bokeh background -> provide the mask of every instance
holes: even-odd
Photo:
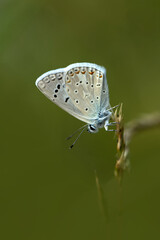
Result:
[[[42,0],[0,0],[0,66],[1,100],[1,140],[0,181],[0,238],[4,240],[14,239],[19,240],[42,240],[51,239],[60,240],[65,239],[69,240],[126,239],[158,239],[160,235],[160,203],[160,157],[159,153],[160,145],[160,130],[156,129],[142,133],[134,138],[131,144],[131,170],[129,174],[125,174],[121,191],[114,175],[114,169],[116,158],[116,140],[113,132],[106,132],[102,129],[96,134],[83,134],[74,148],[70,152],[68,148],[72,141],[66,143],[65,138],[84,124],[50,102],[35,86],[35,80],[44,72],[78,62],[93,62],[106,67],[110,94],[110,101],[112,106],[123,102],[125,123],[147,113],[159,111],[160,95],[160,1],[138,0],[116,0],[112,1],[104,0],[64,0],[60,1]],[[100,210],[95,179],[95,169],[102,187],[108,212],[107,221]]]

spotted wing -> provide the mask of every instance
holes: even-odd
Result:
[[[105,84],[103,81],[105,76],[105,69],[97,65],[88,63],[78,63],[70,65],[66,68],[59,69],[50,71],[44,74],[37,79],[36,85],[43,94],[60,107],[75,117],[89,124],[92,124],[98,116],[98,112],[101,107],[101,103],[102,95],[107,93],[101,91],[106,91]]]
[[[109,106],[109,102],[108,89],[106,77],[106,72],[104,68],[99,66],[95,64],[85,63],[70,65],[65,78],[65,84],[68,95],[77,108],[81,113],[84,119],[87,118],[94,120],[98,119],[98,116],[101,111],[105,109]]]
[[[65,74],[65,70],[63,69],[56,69],[58,70],[53,70],[46,73],[39,77],[36,81],[36,85],[41,92],[48,98],[57,105],[72,115],[74,115],[74,112],[77,112],[77,114],[81,115],[81,113],[72,102],[69,97],[66,91],[65,86],[65,80],[64,82]]]

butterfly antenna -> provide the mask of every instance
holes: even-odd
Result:
[[[76,130],[73,134],[66,138],[66,140],[69,140],[71,138],[78,132],[82,129],[86,127],[88,124],[85,125]]]
[[[70,147],[71,150],[79,138],[86,128],[87,126],[85,124],[85,126],[80,133],[76,139]]]

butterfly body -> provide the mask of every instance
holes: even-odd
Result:
[[[49,71],[40,76],[36,81],[36,85],[41,92],[52,101],[60,107],[75,117],[82,121],[86,122],[88,125],[88,131],[93,133],[98,131],[98,129],[104,126],[107,131],[111,114],[109,100],[109,94],[106,76],[106,72],[105,68],[95,64],[89,63],[76,63],[70,65],[67,67]]]

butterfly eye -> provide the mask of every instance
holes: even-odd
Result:
[[[103,89],[103,93],[106,93],[105,89],[104,91]]]
[[[79,102],[79,100],[77,99],[75,101],[77,105]]]
[[[68,74],[71,76],[74,76],[74,74],[73,70],[70,70]]]
[[[63,78],[62,74],[60,73],[58,74],[57,75],[57,79],[60,80]]]
[[[92,68],[88,68],[90,69],[88,70],[90,75],[93,75],[95,71],[96,70]]]
[[[49,77],[45,77],[44,80],[45,83],[49,83],[50,81]]]
[[[96,86],[99,87],[102,85],[99,83],[98,82]]]
[[[85,111],[88,111],[88,108],[85,108]]]
[[[80,70],[79,72],[79,68],[74,68],[74,72],[77,74],[79,74]]]
[[[78,90],[74,90],[74,93],[77,94],[78,92]]]
[[[92,89],[94,85],[92,83],[91,85]]]
[[[98,131],[97,127],[93,125],[89,125],[88,128],[89,132],[94,133],[96,133]]]
[[[53,74],[52,74],[49,76],[52,81],[54,81],[56,78],[57,77]]]
[[[39,81],[38,84],[38,85],[41,89],[45,88],[46,85],[45,84],[43,81]]]
[[[93,104],[94,101],[93,100],[89,101]]]
[[[81,73],[84,74],[86,73],[86,68],[84,67],[81,68]]]

